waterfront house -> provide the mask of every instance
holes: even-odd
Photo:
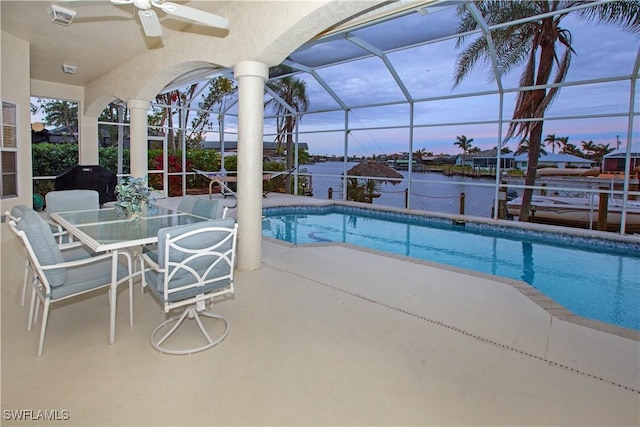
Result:
[[[466,166],[474,168],[491,169],[495,169],[497,164],[497,149],[484,150],[476,153],[468,153],[457,156],[455,164],[458,166]],[[513,157],[512,153],[504,153],[501,157],[501,167],[507,169],[513,168]]]
[[[571,168],[590,168],[594,166],[594,161],[580,157],[568,154],[540,154],[538,167]],[[476,153],[458,155],[456,162],[456,166],[465,166],[477,169],[495,169],[497,162],[497,149],[486,150]],[[528,161],[528,154],[524,153],[516,156],[512,153],[503,153],[501,156],[501,168],[526,170]]]
[[[584,158],[568,154],[550,153],[552,154],[540,154],[538,162],[538,167],[573,168],[592,168],[595,162],[591,160]],[[526,170],[528,161],[528,153],[524,153],[513,158],[514,167],[521,170]]]
[[[623,147],[603,156],[602,172],[624,172],[624,166],[626,159],[627,151],[627,147]],[[630,170],[640,167],[640,141],[631,145],[629,169]]]
[[[263,141],[263,157],[276,158],[282,156],[286,156],[285,144],[281,144],[281,153],[278,152],[279,144],[272,141]],[[221,142],[217,140],[208,141],[208,140],[201,143],[203,149],[214,149],[217,153],[221,151]],[[238,145],[238,141],[224,141],[224,148],[225,154],[232,153],[237,153]],[[308,151],[308,144],[306,143],[299,142],[298,145],[299,150],[304,150]]]

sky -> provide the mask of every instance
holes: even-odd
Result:
[[[350,108],[348,156],[367,156],[408,152],[410,136],[409,129],[410,112],[408,103],[362,108],[369,104],[404,101],[403,93],[380,58],[369,58],[318,68],[317,73]],[[627,80],[562,88],[554,103],[546,110],[543,134],[569,137],[569,141],[580,148],[582,140],[616,147],[619,140],[623,148],[627,141],[628,117],[617,117],[553,120],[574,115],[623,115],[629,110],[631,81]],[[488,95],[414,103],[414,120],[413,149],[439,153],[457,154],[461,150],[454,145],[457,136],[465,135],[476,147],[489,150],[499,144],[497,123],[480,124],[484,122],[496,122],[499,115],[499,95]],[[421,99],[497,90],[491,67],[479,62],[469,76],[454,88],[453,81],[457,56],[462,49],[456,47],[456,38],[389,52],[386,56],[414,99]],[[570,14],[562,20],[562,26],[571,31],[574,53],[566,82],[631,75],[639,48],[639,37],[612,26],[580,21]],[[310,103],[309,111],[300,120],[299,141],[308,143],[311,155],[344,155],[344,135],[345,114],[327,92],[309,73],[295,75],[306,82]],[[426,16],[414,13],[398,21],[389,21],[373,29],[355,30],[353,34],[373,46],[386,50],[401,42],[408,44],[422,40],[429,40],[453,33],[457,23],[453,8],[431,10]],[[345,39],[294,52],[290,57],[303,64],[317,64],[326,58],[345,59],[358,48]],[[235,141],[237,137],[237,111],[233,108],[225,120],[226,139]],[[502,76],[503,88],[517,88],[522,67],[518,67]],[[516,93],[505,93],[503,111],[504,121],[512,117]],[[275,124],[271,111],[265,113],[265,142],[274,140]],[[635,118],[633,141],[640,139],[640,120]],[[514,138],[506,144],[512,151],[516,149],[519,138]],[[218,139],[218,132],[211,132],[206,139]],[[640,101],[636,101],[636,111],[640,110]],[[503,137],[508,129],[506,124],[502,131]],[[362,128],[388,127],[380,130]],[[476,124],[453,124],[470,121]]]
[[[422,149],[436,153],[459,153],[460,149],[452,144],[460,134],[474,139],[472,144],[483,149],[494,148],[498,142],[498,123],[465,125],[431,126],[440,123],[497,121],[499,106],[498,94],[475,97],[415,103],[414,135],[413,150]],[[453,89],[456,56],[460,51],[451,39],[388,54],[389,59],[414,99],[495,90],[497,86],[491,75],[493,69],[480,62],[460,85]],[[613,26],[580,21],[569,15],[562,20],[563,26],[572,32],[574,53],[566,82],[631,75],[640,43],[638,37]],[[403,99],[401,91],[378,57],[318,69],[318,73],[349,106],[354,106]],[[546,117],[564,117],[572,115],[619,114],[628,112],[630,99],[630,79],[622,81],[563,88],[556,100],[547,110]],[[545,121],[543,135],[569,136],[569,142],[581,147],[581,141],[592,141],[597,144],[626,145],[628,117],[597,118]],[[333,113],[307,114],[301,119],[300,141],[308,143],[312,154],[344,154],[344,132],[304,133],[310,131],[341,129],[345,121],[343,111]],[[388,129],[384,130],[351,131],[349,139],[349,155],[367,156],[409,151],[409,129]],[[349,128],[407,126],[410,117],[408,104],[394,106],[353,109],[349,117]],[[306,81],[310,100],[310,112],[336,105],[317,82],[308,75],[297,75]],[[426,16],[444,27],[453,26],[453,11],[440,11]],[[502,79],[503,87],[517,87],[521,71],[519,67],[506,74]],[[515,93],[507,93],[504,98],[504,120],[511,118],[515,101]],[[414,13],[416,19],[409,24],[416,31],[434,21],[419,22],[420,16]],[[378,35],[360,34],[376,43],[384,43],[381,30]],[[638,140],[639,120],[634,121],[634,141]],[[515,138],[507,144],[514,151],[519,140]],[[409,32],[410,28],[404,26],[394,31]]]

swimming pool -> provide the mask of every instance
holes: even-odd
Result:
[[[343,205],[297,206],[264,208],[263,235],[296,244],[327,242],[341,242],[524,281],[577,315],[640,331],[640,242],[623,242],[547,232],[516,229],[512,227],[470,222],[456,224],[450,219],[352,207]]]

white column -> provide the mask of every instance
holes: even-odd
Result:
[[[130,112],[130,167],[131,175],[136,178],[141,177],[147,177],[148,164],[147,157],[148,146],[147,115],[150,106],[150,102],[146,100],[139,100],[134,99],[126,101]]]
[[[234,69],[234,75],[238,82],[238,167],[237,198],[238,208],[237,212],[238,232],[238,268],[242,270],[254,270],[260,268],[262,259],[262,228],[261,224],[262,210],[262,177],[263,149],[264,83],[268,77],[268,66],[262,63],[250,61],[246,61],[237,64]]]
[[[79,160],[79,165],[99,165],[99,152],[98,129],[98,117],[86,116],[84,115],[80,117]]]

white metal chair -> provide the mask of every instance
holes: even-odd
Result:
[[[225,218],[228,211],[228,208],[216,200],[203,200],[193,196],[187,195],[182,198],[177,209],[178,211],[188,213],[212,219],[220,219]],[[156,257],[157,249],[157,245],[148,245],[143,248],[142,253],[148,253],[154,260]],[[142,281],[141,288],[141,293],[143,293],[146,285],[144,281]],[[142,259],[140,262],[142,269]]]
[[[100,209],[99,194],[96,190],[78,189],[75,190],[66,190],[52,191],[46,194],[45,198],[46,202],[46,210],[48,215],[55,212],[78,211]],[[48,220],[54,232],[57,232],[59,243],[62,243],[63,235],[67,234],[58,223]],[[69,236],[69,242],[73,238]]]
[[[229,322],[223,317],[205,310],[205,304],[217,297],[234,294],[234,269],[237,234],[237,226],[234,219],[220,219],[192,224],[161,229],[158,233],[158,254],[148,251],[142,254],[144,269],[143,280],[153,294],[162,305],[165,313],[179,308],[186,307],[181,314],[164,321],[151,333],[151,345],[159,351],[168,354],[190,354],[208,349],[220,343],[229,333]],[[193,345],[191,336],[179,336],[173,335],[187,318],[194,319],[205,342]],[[202,317],[221,320],[224,331],[213,339],[202,322]],[[189,341],[189,348],[175,348],[186,346],[184,341]],[[171,336],[173,340],[167,341]]]
[[[102,288],[110,287],[112,280],[112,274],[116,274],[118,285],[129,281],[129,287],[130,311],[129,309],[130,326],[133,326],[133,279],[130,254],[122,253],[127,264],[118,263],[117,268],[112,272],[112,255],[108,253],[84,258],[73,261],[65,261],[61,251],[56,242],[47,222],[34,211],[26,211],[17,223],[12,220],[8,224],[23,243],[33,270],[34,276],[27,330],[31,330],[33,322],[37,320],[39,303],[36,307],[36,297],[43,306],[43,316],[37,356],[42,356],[50,304],[65,300]],[[111,327],[115,322],[115,318],[111,316]]]
[[[67,261],[72,261],[94,255],[78,241],[73,243],[65,244],[59,244],[59,247],[66,262]],[[26,248],[21,242],[24,251],[26,260],[21,297],[21,306],[25,306],[27,283],[30,275],[34,281],[36,279],[30,262]],[[25,212],[36,212],[32,209],[24,205],[15,205],[10,211],[6,211],[5,214],[9,220],[17,224],[23,216]],[[17,232],[17,228],[9,227],[19,239]],[[54,237],[59,237],[60,233],[54,233]]]
[[[33,269],[29,260],[28,254],[23,244],[23,249],[26,257],[24,277],[23,278],[23,284],[21,296],[21,306],[25,305],[27,282],[28,284],[29,275],[33,273]],[[5,214],[9,221],[12,221],[17,224],[25,212],[31,209],[25,205],[14,205],[10,211],[6,211]],[[18,238],[17,230],[15,227],[10,227],[10,228]],[[35,275],[31,277],[35,280]]]

